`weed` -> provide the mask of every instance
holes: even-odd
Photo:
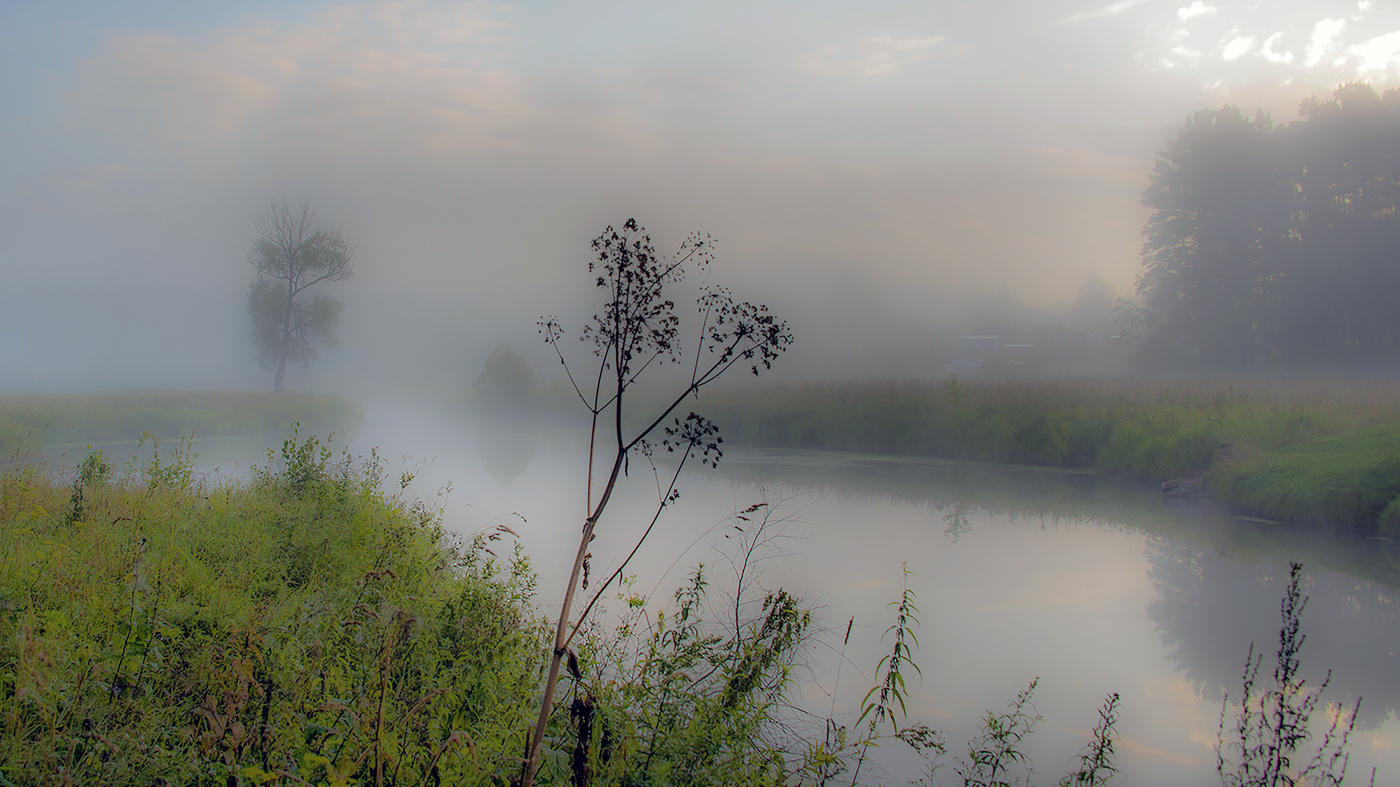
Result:
[[[530,787],[537,773],[562,665],[573,637],[585,622],[586,614],[570,627],[573,600],[581,578],[587,582],[595,530],[634,452],[648,457],[657,446],[681,457],[669,491],[663,495],[643,541],[666,506],[676,500],[675,482],[688,458],[697,457],[707,466],[720,459],[722,441],[713,422],[693,412],[682,418],[673,415],[686,400],[739,364],[757,375],[771,365],[793,340],[785,322],[770,314],[766,306],[734,301],[727,289],[706,287],[698,301],[701,322],[690,379],[673,398],[643,418],[643,426],[632,428],[625,405],[632,401],[627,395],[649,366],[681,362],[680,321],[668,293],[684,277],[687,263],[704,268],[712,257],[713,243],[709,236],[691,235],[673,257],[659,256],[638,223],[630,218],[619,231],[609,227],[591,244],[597,258],[588,266],[604,296],[600,307],[579,337],[592,347],[596,368],[580,387],[561,350],[563,327],[554,316],[540,320],[540,331],[559,356],[574,391],[591,416],[586,512],[578,549],[561,604],[543,697],[521,770],[521,787]],[[613,445],[613,460],[594,502],[594,456],[600,440]],[[652,442],[658,429],[666,433],[659,446]],[[601,418],[610,410],[611,429]]]
[[[862,702],[863,708],[856,725],[869,718],[867,733],[861,743],[851,783],[856,784],[869,748],[878,738],[879,725],[887,719],[897,734],[899,727],[893,713],[897,702],[900,716],[907,718],[907,708],[905,702],[906,687],[902,669],[908,665],[922,676],[921,670],[912,659],[911,641],[916,648],[918,641],[914,629],[918,624],[918,609],[914,602],[914,593],[907,583],[911,573],[906,562],[902,563],[903,589],[899,600],[890,604],[896,607],[896,621],[885,632],[886,636],[893,634],[892,652],[883,657],[879,666],[884,676],[880,685],[871,689]]]
[[[1302,565],[1291,563],[1290,578],[1281,605],[1281,625],[1272,686],[1261,690],[1257,687],[1263,654],[1256,655],[1253,642],[1248,653],[1242,680],[1242,690],[1229,744],[1225,743],[1229,695],[1223,698],[1216,751],[1218,774],[1226,787],[1271,787],[1304,784],[1340,785],[1344,781],[1349,757],[1346,747],[1362,702],[1359,697],[1351,709],[1338,708],[1320,742],[1305,763],[1296,761],[1300,748],[1312,738],[1310,719],[1318,709],[1331,678],[1331,671],[1318,687],[1308,687],[1300,675],[1299,653],[1307,637],[1300,633],[1302,615],[1308,601],[1301,591]]]
[[[1115,762],[1116,753],[1115,744],[1120,696],[1117,692],[1109,694],[1098,711],[1100,720],[1091,733],[1091,740],[1080,753],[1080,765],[1078,770],[1061,780],[1060,787],[1095,787],[1106,783],[1119,772]]]
[[[1012,787],[1018,784],[1030,784],[1033,776],[1033,770],[1029,758],[1019,747],[1041,719],[1031,701],[1040,678],[1034,678],[1002,714],[986,711],[981,732],[969,742],[966,759],[958,758],[954,770],[967,787]],[[1012,769],[1023,770],[1025,777],[1010,781]]]

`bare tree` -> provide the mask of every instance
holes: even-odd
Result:
[[[342,301],[319,292],[307,301],[307,290],[322,282],[333,282],[352,277],[354,249],[337,230],[327,231],[315,227],[315,207],[303,200],[294,210],[286,202],[273,200],[264,216],[254,223],[260,235],[249,256],[257,274],[248,294],[248,308],[252,323],[252,333],[260,364],[274,374],[274,391],[282,392],[288,361],[295,361],[304,367],[317,357],[320,348],[337,344],[336,332],[343,307]]]
[[[650,454],[655,446],[680,455],[677,468],[642,539],[650,533],[664,508],[677,499],[676,483],[688,457],[698,456],[704,464],[713,464],[721,454],[717,426],[692,411],[685,418],[673,417],[682,403],[736,365],[747,367],[755,376],[767,368],[793,341],[786,323],[770,313],[766,306],[735,302],[726,288],[705,287],[698,301],[701,322],[689,381],[635,429],[624,415],[627,392],[648,367],[684,361],[674,301],[665,296],[670,286],[683,278],[687,264],[704,267],[712,257],[713,242],[708,236],[690,235],[674,256],[658,256],[649,237],[632,218],[619,231],[610,226],[592,244],[596,259],[588,265],[604,297],[602,306],[579,337],[594,350],[588,377],[575,377],[561,350],[563,331],[557,317],[540,320],[541,333],[558,354],[576,393],[591,416],[586,512],[579,545],[557,620],[555,641],[539,716],[526,749],[521,778],[522,787],[532,786],[563,660],[569,655],[571,673],[576,662],[569,645],[605,589],[619,576],[641,541],[596,592],[576,622],[570,623],[570,612],[581,577],[583,590],[588,588],[590,546],[596,528],[632,453]],[[595,473],[594,453],[602,447],[614,456],[598,491],[595,485],[603,476]],[[657,429],[666,433],[659,446],[650,442]]]

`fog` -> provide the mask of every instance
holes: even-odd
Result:
[[[1174,3],[1129,0],[1098,6],[1091,2],[817,5],[711,3],[685,10],[629,4],[226,4],[194,9],[162,1],[97,7],[12,4],[0,12],[0,256],[0,391],[46,391],[172,387],[261,389],[268,383],[254,361],[246,308],[255,221],[273,198],[314,202],[321,222],[357,242],[356,277],[328,289],[346,303],[339,347],[287,378],[292,389],[405,394],[459,384],[501,340],[546,370],[533,324],[539,315],[585,308],[589,239],[634,215],[664,250],[697,229],[719,240],[712,279],[789,317],[799,341],[780,373],[800,377],[935,373],[939,359],[922,350],[968,329],[978,303],[1012,302],[1053,324],[1095,272],[1119,295],[1133,294],[1147,209],[1140,202],[1155,156],[1192,111],[1229,103],[1289,120],[1303,99],[1362,78],[1382,91],[1400,76],[1400,14],[1372,2]]]

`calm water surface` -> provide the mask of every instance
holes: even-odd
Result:
[[[889,640],[882,642],[908,565],[921,614],[917,657],[924,677],[909,672],[909,719],[949,731],[951,748],[945,779],[986,709],[1002,710],[1032,678],[1041,678],[1033,703],[1043,718],[1026,746],[1042,783],[1054,783],[1070,769],[1110,691],[1122,694],[1118,783],[1149,786],[1216,784],[1214,752],[1223,690],[1236,695],[1249,643],[1265,649],[1267,674],[1277,640],[1278,610],[1291,559],[1307,568],[1304,673],[1317,684],[1333,669],[1328,699],[1365,698],[1351,749],[1350,782],[1365,785],[1372,767],[1380,768],[1376,784],[1400,783],[1400,729],[1392,716],[1400,698],[1400,622],[1391,587],[1400,582],[1390,544],[1309,537],[1281,526],[1237,521],[1210,507],[1166,508],[1156,487],[1108,480],[1091,474],[941,461],[807,452],[730,449],[716,470],[699,467],[682,475],[680,501],[668,511],[626,572],[659,609],[700,562],[710,568],[715,618],[732,617],[733,563],[742,536],[734,512],[765,501],[773,512],[760,550],[758,591],[783,587],[811,601],[823,633],[806,653],[798,703],[823,718],[831,711],[841,638],[853,617],[853,634],[834,694],[838,721],[853,723]],[[546,613],[559,596],[583,520],[586,444],[581,436],[474,427],[424,411],[372,405],[365,426],[349,442],[359,452],[377,446],[390,465],[390,483],[410,471],[409,493],[441,504],[448,527],[465,535],[505,524],[517,532],[541,579],[539,603]],[[596,532],[592,576],[607,577],[639,537],[670,474],[638,461]],[[201,469],[236,475],[262,459],[268,440],[226,439],[200,441]],[[902,784],[918,775],[919,761],[896,743],[884,746],[869,783]]]

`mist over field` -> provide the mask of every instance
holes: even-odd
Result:
[[[1141,204],[1156,157],[1193,111],[1230,104],[1289,123],[1303,100],[1360,79],[1382,92],[1400,75],[1400,13],[1368,2],[1115,3],[805,5],[709,3],[688,9],[554,3],[167,4],[12,4],[0,11],[0,226],[5,284],[0,294],[0,390],[40,392],[127,388],[264,388],[248,326],[249,253],[270,200],[311,201],[323,228],[339,228],[355,247],[355,277],[327,289],[345,303],[339,346],[287,376],[292,389],[377,394],[443,392],[467,383],[493,346],[508,341],[546,378],[554,373],[534,326],[541,313],[583,314],[588,305],[588,241],[634,215],[664,251],[698,230],[719,242],[710,278],[787,316],[799,341],[777,374],[788,377],[938,376],[956,336],[1076,325],[1073,303],[1087,282],[1103,281],[1112,296],[1136,297],[1147,208]]]

